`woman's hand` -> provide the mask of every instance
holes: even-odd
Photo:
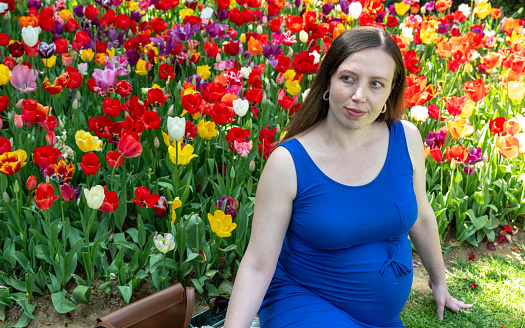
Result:
[[[444,308],[445,306],[454,312],[462,312],[471,313],[468,311],[463,310],[467,309],[473,306],[473,304],[466,304],[462,301],[460,301],[450,295],[446,283],[438,285],[432,283],[431,279],[429,279],[429,285],[432,290],[434,299],[435,299],[437,306],[437,314],[440,320],[443,320]]]

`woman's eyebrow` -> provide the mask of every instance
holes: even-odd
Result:
[[[349,69],[343,69],[339,71],[338,74],[345,73],[347,73],[355,75],[360,75],[355,72]],[[383,76],[371,76],[370,79],[375,79],[388,81],[388,78],[387,78]]]

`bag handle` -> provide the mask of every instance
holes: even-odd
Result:
[[[186,291],[185,295],[186,301],[186,319],[184,324],[184,328],[189,327],[192,317],[194,309],[194,299],[195,293],[194,295],[195,290],[194,287],[186,287]]]
[[[108,323],[104,322],[98,322],[96,326],[95,327],[95,328],[100,327],[111,328],[115,328],[114,326]]]

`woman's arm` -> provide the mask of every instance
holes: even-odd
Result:
[[[297,185],[295,167],[290,153],[283,147],[278,147],[272,154],[267,162],[258,184],[255,202],[251,239],[236,276],[224,327],[229,328],[240,327],[245,328],[250,326],[261,304],[274,273],[292,211],[292,204],[296,194]]]
[[[408,148],[414,169],[413,178],[413,183],[418,205],[418,217],[416,222],[409,232],[410,237],[415,246],[424,266],[429,274],[429,284],[432,289],[437,306],[437,314],[441,321],[443,319],[444,305],[455,312],[469,308],[472,306],[456,299],[449,294],[447,287],[445,269],[441,249],[437,224],[433,210],[428,201],[426,190],[426,180],[424,150],[419,130],[412,124],[402,120],[406,136]]]

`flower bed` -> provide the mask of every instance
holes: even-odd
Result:
[[[148,278],[158,290],[189,275],[197,291],[218,294],[215,281],[232,276],[245,252],[249,238],[255,191],[262,169],[291,116],[299,110],[321,59],[333,40],[346,29],[361,25],[379,24],[389,30],[402,50],[408,75],[405,96],[406,118],[418,126],[425,141],[428,195],[443,236],[448,225],[455,223],[458,241],[476,244],[485,239],[496,241],[494,229],[524,213],[523,200],[524,97],[525,41],[523,13],[517,11],[510,17],[487,2],[477,2],[472,9],[464,3],[452,13],[450,0],[420,4],[409,0],[387,7],[377,0],[346,2],[233,0],[205,1],[153,0],[130,1],[114,0],[55,2],[0,0],[0,127],[0,319],[4,319],[6,308],[18,303],[24,310],[18,326],[25,326],[33,316],[33,296],[49,288],[56,312],[67,313],[81,303],[88,303],[94,278],[107,280],[98,290],[107,292],[114,285],[128,302],[135,285]],[[69,294],[63,286],[74,278],[77,287]]]

